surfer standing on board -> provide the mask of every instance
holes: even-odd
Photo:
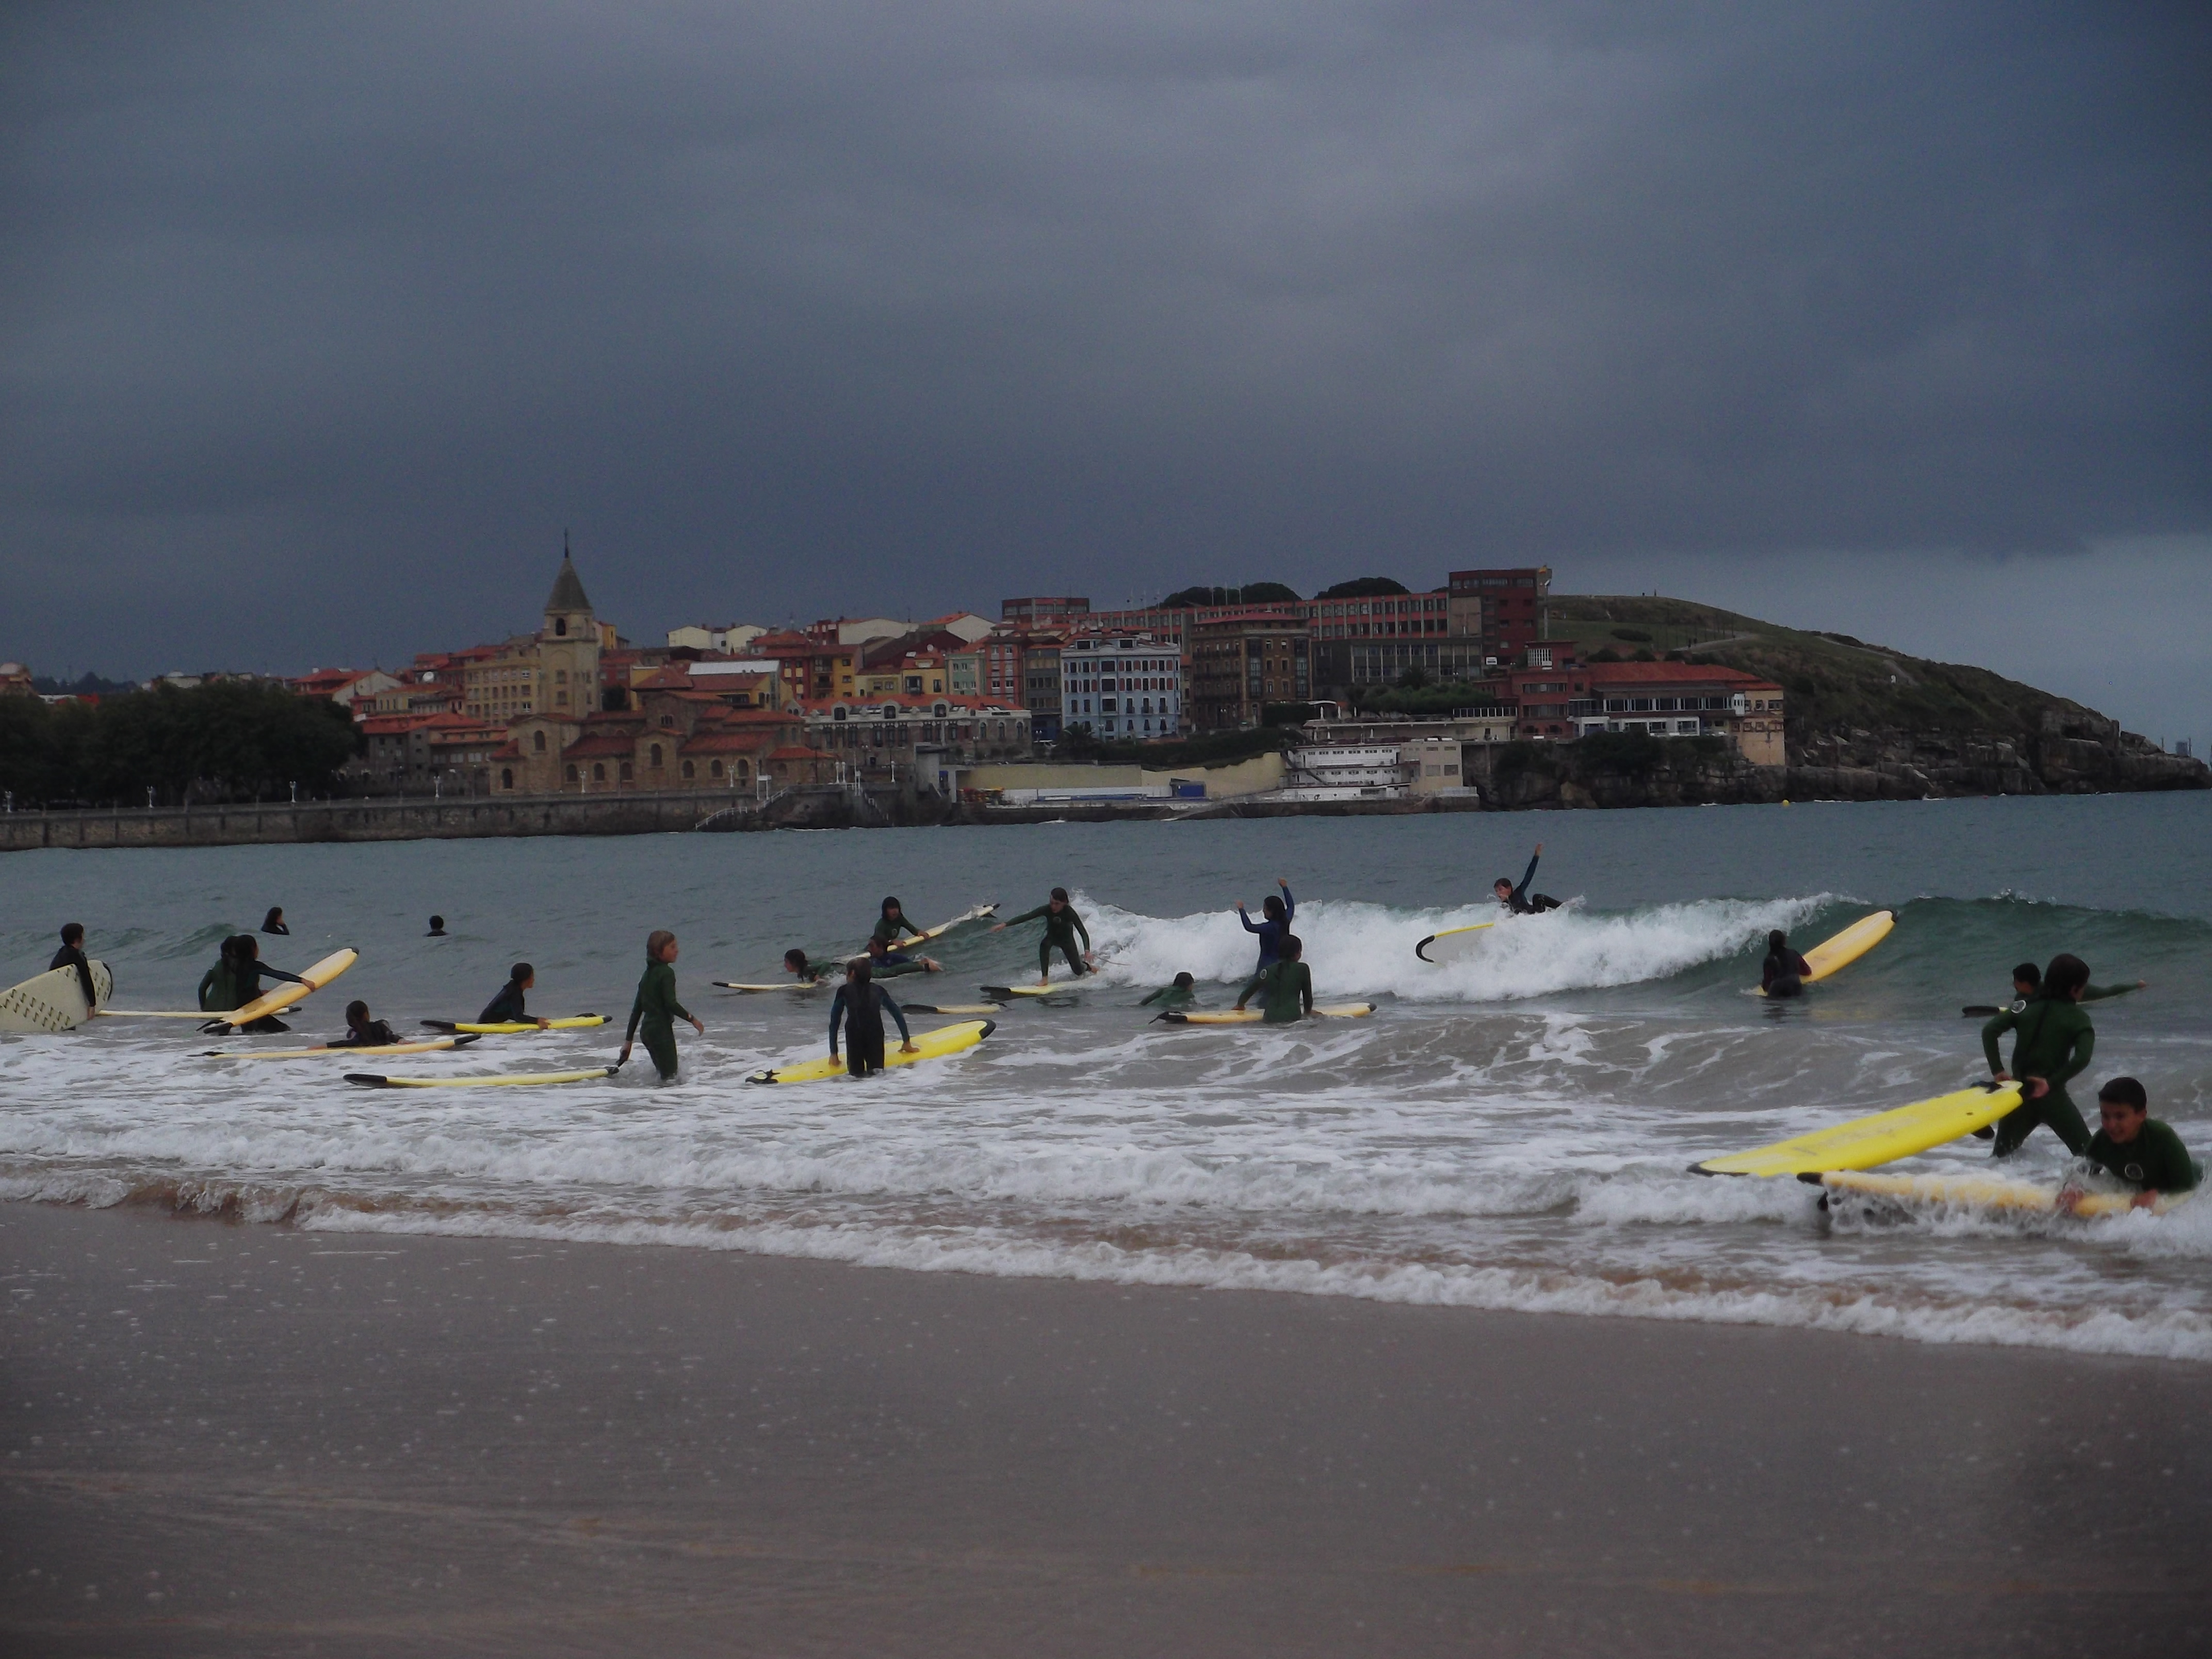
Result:
[[[1531,895],[1528,890],[1537,869],[1544,845],[1540,842],[1536,846],[1520,884],[1516,886],[1507,878],[1501,876],[1493,882],[1493,892],[1498,902],[1516,915],[1534,914],[1561,908],[1559,901],[1541,893]]]
[[[2087,1067],[2094,1054],[2095,1035],[2089,1016],[2078,1006],[2089,981],[2089,967],[2079,957],[2063,953],[2052,958],[2043,975],[2039,994],[2021,1011],[2004,1010],[1984,1025],[1981,1033],[1985,1055],[1996,1082],[2020,1082],[2023,1103],[1996,1122],[1992,1156],[2002,1157],[2017,1149],[2039,1124],[2048,1126],[2075,1156],[2085,1152],[2092,1138],[2080,1111],[2066,1091],[2065,1083]],[[2000,1063],[1998,1039],[2008,1029],[2016,1033],[2010,1072]]]
[[[1080,977],[1089,970],[1085,964],[1096,963],[1087,928],[1081,917],[1072,908],[1066,888],[1054,886],[1046,904],[993,927],[991,932],[1005,931],[1009,927],[1042,918],[1045,922],[1045,933],[1039,948],[1040,985],[1048,982],[1051,952],[1056,948],[1060,951],[1075,976]],[[1083,949],[1079,956],[1075,940],[1080,932]]]

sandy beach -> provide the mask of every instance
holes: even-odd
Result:
[[[350,1234],[15,1203],[0,1208],[6,1268],[7,1502],[0,1548],[0,1631],[15,1653],[884,1654],[2197,1653],[2212,1629],[2212,1588],[2202,1572],[2212,1448],[2205,1371],[2191,1364],[1723,1328],[875,1270],[702,1250]]]

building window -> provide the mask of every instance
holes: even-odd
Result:
[[[625,761],[619,764],[619,781],[634,781],[634,768],[632,763]]]
[[[604,763],[594,763],[592,766],[592,781],[604,782],[606,777]]]
[[[741,758],[735,764],[735,769],[738,776],[742,779],[748,775],[750,769],[748,762]]]
[[[568,632],[567,619],[563,617],[556,619],[555,632],[556,636],[565,637]]]
[[[659,726],[663,729],[672,729],[674,723],[672,716],[669,714],[664,714],[659,717]]]
[[[724,775],[724,768],[723,763],[720,760],[717,759],[710,763],[710,777],[720,778]]]
[[[501,777],[502,788],[514,789],[514,775],[511,769],[502,769]]]
[[[695,769],[694,763],[689,760],[682,762],[681,775],[685,780],[692,780],[695,775]]]
[[[663,750],[661,745],[656,743],[649,746],[649,764],[657,770],[663,766]]]
[[[546,751],[545,734],[541,731],[533,733],[532,739],[533,752],[541,754]]]

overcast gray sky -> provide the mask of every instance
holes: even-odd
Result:
[[[1419,586],[1462,564],[1548,561],[1565,590],[1675,592],[1990,665],[2098,703],[2153,734],[2212,736],[2212,40],[2204,5],[1107,3],[284,4],[14,6],[0,20],[0,650],[46,671],[392,662],[533,625],[567,526],[599,608],[639,639],[679,622],[976,608],[1022,591],[1147,596],[1189,581],[1390,574]]]

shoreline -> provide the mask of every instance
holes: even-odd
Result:
[[[1218,1653],[1948,1652],[2194,1651],[2212,1627],[2198,1546],[2212,1510],[2212,1431],[2193,1364],[1888,1341],[1811,1331],[1472,1310],[1284,1295],[935,1273],[650,1246],[299,1231],[125,1207],[106,1211],[4,1203],[11,1415],[0,1628],[47,1653],[615,1652]]]

